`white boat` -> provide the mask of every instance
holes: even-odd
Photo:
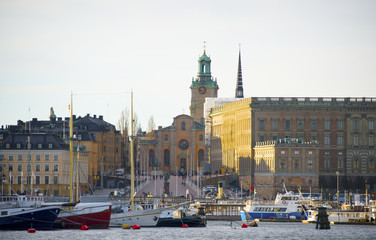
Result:
[[[248,213],[253,219],[305,219],[304,210],[302,207],[301,201],[303,200],[300,195],[290,191],[283,194],[278,193],[274,202],[269,204],[250,201],[247,202],[245,209]]]
[[[141,227],[154,227],[157,225],[160,215],[163,210],[162,208],[160,209],[151,209],[143,210],[125,211],[116,213],[112,213],[109,226],[112,227],[122,227],[123,224],[126,224],[130,226],[137,225]]]
[[[365,222],[369,220],[371,216],[370,212],[358,211],[338,210],[329,210],[327,211],[328,215],[328,221],[335,224],[336,223],[341,223],[360,222]],[[304,220],[303,223],[316,223],[317,221],[317,217],[318,211],[315,209],[309,209],[311,210],[307,210],[307,220]]]

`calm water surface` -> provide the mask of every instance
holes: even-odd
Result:
[[[376,239],[376,226],[338,225],[332,225],[330,230],[316,230],[314,224],[290,223],[271,223],[263,222],[259,223],[259,227],[249,228],[242,229],[238,224],[234,223],[231,225],[237,229],[231,228],[230,222],[222,221],[208,221],[207,228],[142,228],[138,230],[115,228],[104,230],[90,230],[86,231],[76,230],[66,230],[38,231],[32,234],[25,231],[0,231],[0,240],[4,239],[8,240],[15,239],[19,240],[24,239],[30,240],[31,239],[61,239],[72,240],[76,239],[93,240],[98,239],[103,240],[128,239],[132,240],[139,239],[171,239],[175,240],[186,239],[229,239],[233,240],[242,239],[295,239],[299,240],[306,239]]]

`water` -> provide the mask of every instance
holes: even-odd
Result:
[[[241,228],[239,224],[232,224],[236,229],[230,227],[230,222],[222,221],[208,221],[207,228],[142,228],[139,230],[116,228],[112,228],[105,230],[90,230],[86,231],[76,230],[66,230],[38,231],[35,233],[27,233],[27,231],[0,231],[0,239],[16,239],[18,240],[25,239],[29,240],[34,239],[49,239],[53,240],[58,239],[74,240],[77,239],[92,240],[96,239],[105,240],[128,239],[134,240],[139,239],[171,239],[175,240],[186,239],[232,239],[285,239],[283,240],[295,239],[299,240],[306,239],[355,239],[359,240],[364,239],[376,239],[376,226],[348,225],[331,225],[331,229],[327,230],[319,230],[315,229],[315,224],[291,223],[282,223],[260,222],[258,227]]]

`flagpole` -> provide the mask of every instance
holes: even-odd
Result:
[[[70,202],[73,202],[73,95],[71,91],[71,96],[70,115],[70,124],[69,122],[70,128],[69,140],[70,150],[70,198]]]

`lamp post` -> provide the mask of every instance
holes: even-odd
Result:
[[[336,171],[337,179],[337,206],[339,209],[339,203],[340,205],[339,200],[339,173],[340,175],[339,171]]]
[[[156,185],[157,179],[156,174],[156,170],[158,166],[158,160],[159,159],[155,158],[154,167],[154,196],[155,198],[157,194]]]
[[[368,191],[367,178],[365,181],[366,192],[366,196],[365,203],[367,207],[368,204]]]

